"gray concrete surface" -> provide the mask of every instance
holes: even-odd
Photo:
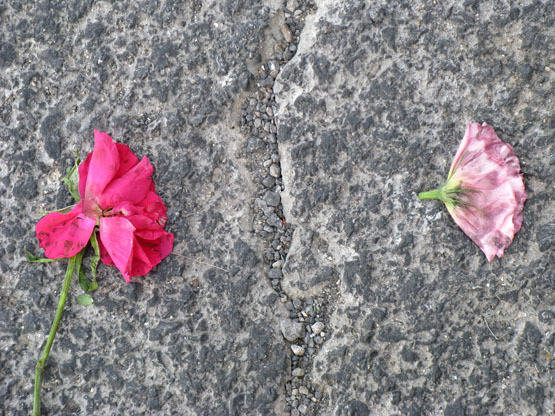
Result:
[[[26,264],[22,254],[24,246],[39,254],[33,228],[41,212],[72,202],[60,181],[78,148],[83,155],[92,149],[92,128],[104,130],[153,162],[157,187],[169,210],[168,228],[177,237],[174,253],[146,278],[127,285],[115,269],[101,265],[94,306],[82,308],[74,299],[82,291],[75,281],[44,377],[43,402],[44,415],[447,415],[548,415],[553,413],[553,242],[554,238],[553,159],[553,1],[347,1],[196,1],[165,0],[131,1],[5,1],[0,5],[0,414],[30,414],[34,368],[54,314],[65,264]],[[525,206],[523,227],[503,259],[488,263],[479,249],[458,229],[440,203],[418,201],[415,193],[442,184],[465,127],[471,121],[487,121],[521,158],[529,199]]]

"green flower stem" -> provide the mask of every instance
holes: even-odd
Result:
[[[63,311],[77,260],[77,255],[70,258],[66,271],[65,277],[54,319],[50,331],[48,338],[41,357],[36,366],[34,385],[33,416],[40,416],[40,392],[46,361],[50,352],[58,327],[62,317]]]
[[[442,190],[440,189],[435,189],[437,190],[432,190],[424,192],[422,192],[418,194],[418,198],[422,200],[430,199],[434,199],[443,200]]]

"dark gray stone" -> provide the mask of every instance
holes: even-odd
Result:
[[[446,407],[444,412],[444,416],[465,416],[465,410],[461,402],[461,398],[455,402],[455,403],[451,404]]]
[[[6,67],[12,64],[15,60],[17,56],[16,50],[12,44],[5,42],[0,42],[0,67]]]
[[[275,207],[279,205],[280,201],[280,196],[278,192],[267,191],[264,196],[264,199],[269,206],[271,206]]]
[[[19,179],[14,185],[13,188],[13,194],[16,198],[31,199],[37,195],[38,191],[37,184],[35,180],[29,177]]]
[[[7,313],[6,329],[0,324],[2,381],[0,391],[2,410],[8,414],[31,414],[32,394],[28,388],[35,362],[49,330],[67,261],[29,265],[23,261],[22,247],[42,256],[33,231],[41,213],[73,203],[62,181],[78,150],[82,159],[93,148],[93,129],[109,132],[116,141],[128,145],[139,157],[147,156],[155,168],[155,188],[166,205],[169,219],[166,228],[176,236],[174,252],[138,283],[126,284],[114,266],[98,265],[98,290],[93,293],[94,304],[86,309],[74,300],[81,290],[76,281],[72,284],[63,318],[47,365],[42,398],[43,414],[100,414],[108,409],[119,414],[169,413],[192,414],[270,414],[285,401],[281,387],[290,375],[290,348],[282,337],[276,312],[278,301],[261,265],[265,243],[244,228],[251,201],[259,194],[253,180],[254,159],[237,150],[247,148],[249,138],[235,127],[236,109],[252,86],[249,69],[256,73],[262,50],[272,51],[279,43],[268,30],[279,11],[261,2],[242,3],[163,1],[94,2],[90,0],[63,2],[12,2],[0,7],[0,126],[0,187],[2,211],[0,223],[0,277],[18,293],[0,308]],[[264,152],[268,146],[262,139],[250,150]],[[21,337],[28,339],[25,350],[15,351]],[[82,264],[88,272],[90,251]],[[83,383],[74,384],[77,374]]]
[[[57,112],[48,115],[42,122],[40,130],[45,142],[45,148],[47,155],[56,160],[60,158],[61,154],[61,141],[60,130],[62,119],[62,114]]]
[[[276,98],[275,117],[284,189],[281,194],[285,219],[294,229],[293,240],[283,267],[282,288],[289,297],[334,298],[326,327],[331,329],[314,358],[309,377],[324,391],[330,414],[341,414],[352,400],[395,414],[443,414],[447,402],[455,415],[461,407],[452,402],[464,390],[464,414],[490,414],[509,407],[518,414],[537,414],[536,403],[518,395],[498,395],[499,390],[518,392],[548,385],[546,364],[540,352],[547,341],[536,334],[547,331],[547,317],[525,323],[545,309],[552,284],[548,255],[553,241],[548,196],[553,143],[543,137],[551,133],[551,115],[544,103],[552,88],[545,28],[551,24],[548,2],[530,0],[517,7],[509,2],[443,2],[433,7],[422,2],[392,2],[384,1],[319,2],[315,15],[309,16],[294,58],[282,67],[273,90]],[[468,122],[490,123],[502,139],[512,145],[520,159],[529,197],[524,208],[524,224],[503,257],[488,264],[479,248],[457,227],[442,204],[418,200],[416,193],[442,185]],[[475,387],[468,389],[463,368],[473,368]],[[324,270],[332,270],[328,284],[316,283]],[[364,348],[377,354],[367,367]],[[329,356],[331,346],[351,352]],[[526,381],[520,381],[521,370],[535,375]],[[417,379],[426,379],[424,385],[414,386]],[[522,307],[531,312],[525,316],[518,312]],[[547,413],[549,404],[542,403],[542,411]],[[350,361],[356,350],[359,360]],[[391,345],[402,343],[397,352]]]

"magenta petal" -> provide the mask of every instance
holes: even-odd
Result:
[[[134,166],[138,163],[138,157],[131,151],[127,145],[115,143],[119,158],[119,168],[114,177],[120,177],[126,173]],[[79,165],[79,192],[82,199],[85,198],[85,190],[89,167],[93,153],[92,152],[87,155],[85,160]]]
[[[133,215],[128,217],[128,220],[133,224],[136,229],[136,232],[139,233],[151,232],[156,233],[162,232],[163,230],[162,226],[156,221],[148,216],[144,215]],[[151,238],[156,238],[157,234]],[[141,238],[149,238],[144,236]]]
[[[100,226],[99,235],[103,245],[114,264],[120,271],[127,282],[130,282],[131,274],[134,234],[135,227],[128,220],[123,217],[104,217],[100,219]]]
[[[147,274],[157,263],[153,263],[147,255],[138,241],[135,241],[134,248],[133,259],[132,272],[132,276],[143,276]]]
[[[119,158],[119,153],[115,144],[112,139],[108,134],[94,130],[95,143],[88,169],[85,191],[85,198],[90,199],[94,199],[100,195],[116,175],[120,167]]]
[[[521,229],[523,205],[527,197],[518,159],[510,145],[501,141],[491,126],[485,124],[472,123],[468,127],[451,168],[454,172],[449,182],[457,184],[464,190],[471,190],[460,195],[460,199],[467,205],[448,206],[449,211],[457,224],[482,250],[490,262],[495,256],[502,257],[505,249],[512,243],[515,234]]]
[[[135,228],[135,248],[136,252],[134,256],[133,271],[133,275],[144,275],[171,253],[173,247],[174,235],[165,231],[157,222],[146,216],[140,215],[135,215],[128,218],[133,224]]]
[[[103,244],[101,239],[97,236],[97,241],[99,246],[100,256],[102,262],[107,265],[114,266],[114,264],[111,258]]]
[[[147,195],[145,199],[138,204],[144,209],[144,214],[158,223],[162,227],[166,224],[167,220],[166,208],[163,202],[159,196],[152,189]]]
[[[141,243],[141,239],[139,236],[137,239],[141,244],[141,246],[145,252],[150,258],[153,265],[154,266],[170,254],[173,248],[174,238],[174,234],[163,231],[156,240],[150,242],[147,240]]]
[[[118,150],[120,166],[117,173],[116,172],[116,177],[119,177],[125,174],[133,167],[139,162],[138,157],[132,152],[128,146],[120,143],[116,143],[117,150]]]
[[[79,193],[82,199],[86,198],[85,197],[85,191],[87,178],[91,159],[92,159],[92,152],[90,152],[87,156],[85,160],[80,164],[78,168],[79,178]]]
[[[162,231],[157,235],[157,238],[145,240],[136,235],[135,244],[136,252],[134,256],[133,267],[133,276],[142,276],[148,273],[151,269],[157,265],[166,257],[170,254],[173,248],[174,237],[173,234]]]
[[[43,217],[36,225],[36,235],[39,241],[39,245],[45,250],[45,256],[52,259],[64,257],[71,257],[79,252],[88,242],[95,226],[95,220],[88,217],[82,212],[82,202],[80,202],[68,213],[64,214],[55,212]]]
[[[143,159],[126,173],[122,176],[115,179],[108,185],[100,197],[98,202],[103,209],[110,208],[122,201],[125,201],[134,204],[138,203],[146,197],[152,185],[152,181],[151,177],[153,172],[153,168],[146,156]]]

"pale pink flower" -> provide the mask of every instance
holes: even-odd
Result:
[[[453,160],[446,183],[436,190],[419,193],[419,199],[437,199],[442,200],[456,223],[481,249],[487,258],[491,262],[495,256],[502,257],[505,249],[510,245],[516,233],[521,227],[523,218],[522,213],[524,203],[527,197],[518,159],[512,146],[500,140],[491,126],[484,122],[482,125],[475,123],[469,124],[465,135]]]

